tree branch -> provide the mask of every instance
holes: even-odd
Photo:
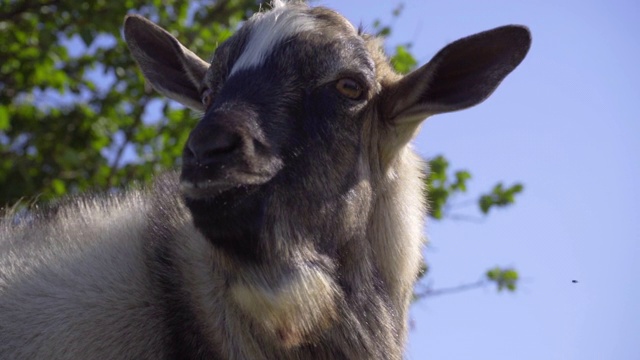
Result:
[[[134,121],[127,129],[123,131],[124,135],[123,141],[121,145],[118,149],[116,153],[115,157],[110,169],[110,172],[107,179],[107,187],[110,188],[113,186],[113,180],[119,167],[126,147],[130,142],[131,137],[133,134],[133,130],[140,126],[142,114],[131,114],[135,116],[134,117]],[[145,97],[139,102],[138,107],[144,111],[149,101],[149,99]]]
[[[443,215],[443,219],[448,219],[456,221],[463,221],[475,223],[484,223],[485,219],[481,217],[459,214],[450,214],[445,212]]]
[[[485,287],[491,284],[489,280],[479,280],[479,281],[472,283],[465,284],[453,287],[444,288],[438,289],[434,289],[428,288],[421,292],[416,292],[414,295],[415,298],[419,300],[427,297],[431,297],[466,291]]]

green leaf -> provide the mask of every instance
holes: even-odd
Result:
[[[517,289],[517,284],[519,277],[517,271],[511,268],[505,268],[495,267],[487,271],[486,276],[488,280],[495,283],[499,292],[506,288],[508,290],[512,292]]]
[[[402,74],[408,73],[416,67],[417,61],[412,54],[408,52],[406,46],[398,45],[395,50],[395,54],[391,58],[391,62],[393,66],[396,71]]]
[[[376,35],[382,37],[388,37],[391,33],[391,28],[387,26],[381,28],[377,31]]]
[[[467,189],[466,184],[467,180],[471,179],[471,174],[467,171],[457,171],[455,174],[456,182],[451,185],[452,190],[458,190],[462,192],[466,192]]]
[[[56,195],[62,195],[66,193],[66,188],[65,184],[62,180],[58,179],[53,179],[51,184],[53,190]]]
[[[505,207],[514,203],[515,201],[515,195],[516,195],[522,192],[524,188],[522,184],[516,184],[510,187],[505,189],[502,183],[497,183],[494,187],[490,193],[481,196],[478,204],[482,213],[487,214],[491,208],[496,207]]]
[[[400,3],[392,12],[392,16],[395,18],[399,17],[404,9],[404,3]]]
[[[8,106],[0,105],[0,131],[8,130],[10,125],[9,120],[9,111],[7,107]]]

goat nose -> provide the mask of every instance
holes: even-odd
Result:
[[[226,158],[241,148],[242,139],[239,133],[220,127],[216,127],[205,129],[195,129],[192,133],[187,143],[185,156],[192,158],[187,160],[193,160],[200,165],[210,165],[220,161]]]

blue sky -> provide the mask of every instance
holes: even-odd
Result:
[[[640,192],[635,188],[640,176],[640,67],[640,3],[629,1],[501,1],[469,0],[427,1],[407,0],[401,17],[393,23],[393,33],[386,44],[413,43],[413,52],[423,64],[441,47],[461,37],[509,23],[528,25],[533,33],[533,46],[527,58],[486,102],[470,110],[429,118],[415,142],[424,156],[447,155],[453,167],[469,169],[473,175],[469,198],[487,190],[498,181],[525,183],[525,191],[513,208],[495,212],[480,223],[451,220],[428,224],[431,246],[425,253],[430,264],[434,288],[452,286],[476,280],[489,266],[515,266],[524,278],[515,294],[498,294],[491,288],[424,300],[412,308],[413,327],[407,359],[581,359],[640,359]],[[377,17],[388,23],[399,1],[325,0],[314,2],[336,9],[356,24],[370,25]]]

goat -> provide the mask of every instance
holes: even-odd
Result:
[[[425,166],[409,145],[423,120],[431,115],[463,109],[481,103],[524,58],[531,43],[529,31],[522,26],[505,26],[464,38],[445,46],[431,61],[404,77],[392,71],[379,40],[353,27],[345,18],[330,9],[276,1],[270,10],[253,15],[233,36],[219,46],[210,62],[202,60],[166,31],[140,15],[127,15],[124,24],[125,41],[147,80],[158,92],[204,114],[184,147],[182,173],[159,175],[151,186],[104,197],[78,197],[51,214],[35,212],[33,220],[16,223],[6,219],[0,224],[0,357],[4,359],[121,359],[187,358],[192,359],[401,359],[407,335],[408,310],[422,258],[423,224],[426,211],[422,176]]]

